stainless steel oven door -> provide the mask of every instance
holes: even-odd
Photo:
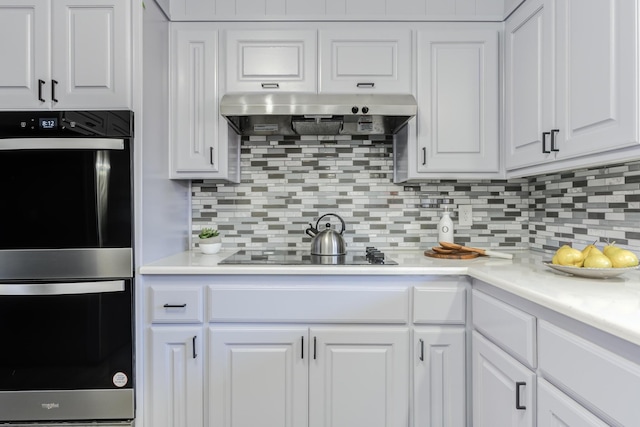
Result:
[[[95,248],[132,248],[132,163],[130,139],[68,138],[16,138],[11,139],[0,139],[0,194],[4,207],[0,211],[0,250]]]
[[[0,339],[3,349],[0,354],[0,423],[5,422],[126,420],[134,418],[133,327],[132,323],[133,297],[133,278],[89,281],[21,281],[0,283]]]

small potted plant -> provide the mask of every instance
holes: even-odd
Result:
[[[220,251],[221,247],[221,238],[218,231],[212,228],[203,228],[198,235],[199,239],[199,246],[201,250],[204,254],[214,254]]]

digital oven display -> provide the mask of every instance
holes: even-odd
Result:
[[[39,128],[43,130],[52,130],[57,128],[58,126],[58,119],[56,118],[40,118],[39,121]]]

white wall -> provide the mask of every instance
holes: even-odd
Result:
[[[142,237],[141,259],[138,260],[138,266],[187,249],[190,218],[190,190],[188,181],[173,181],[169,179],[169,98],[169,25],[164,14],[154,1],[145,1],[143,40],[143,97],[142,162],[142,209],[140,225]]]

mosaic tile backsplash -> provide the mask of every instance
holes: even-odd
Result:
[[[392,144],[390,140],[376,141],[352,139],[304,137],[300,140],[280,138],[252,137],[243,139],[241,159],[242,181],[239,185],[193,180],[192,185],[192,223],[193,247],[197,242],[197,233],[203,227],[215,227],[221,231],[224,244],[235,247],[260,248],[308,248],[312,239],[304,231],[326,213],[338,213],[346,222],[345,239],[350,249],[374,246],[381,248],[429,248],[437,243],[437,225],[445,203],[454,207],[455,242],[462,244],[489,247],[555,250],[559,245],[575,242],[577,247],[608,238],[640,252],[640,162],[513,180],[436,180],[410,185],[393,185]],[[455,212],[458,205],[473,205],[473,226],[459,226]],[[339,229],[339,220],[329,217],[333,225]]]

